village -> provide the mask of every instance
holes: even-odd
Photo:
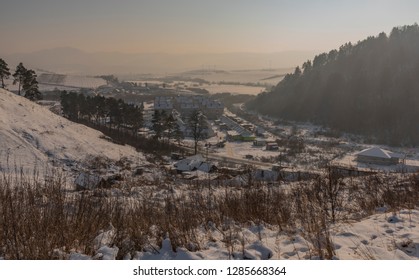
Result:
[[[205,181],[213,184],[246,185],[250,180],[280,186],[291,182],[315,178],[329,167],[342,177],[367,175],[381,173],[413,173],[419,171],[418,153],[413,149],[394,148],[369,144],[361,144],[363,140],[351,135],[334,135],[323,128],[309,124],[283,123],[261,116],[257,116],[257,123],[245,119],[232,112],[220,101],[205,95],[176,95],[174,96],[155,96],[153,101],[145,103],[144,118],[145,124],[144,135],[154,136],[152,118],[156,112],[173,116],[185,138],[178,143],[181,151],[172,153],[163,159],[162,163],[167,174],[182,182],[195,181]],[[92,189],[106,181],[108,186],[122,179],[122,175],[114,174],[102,176],[94,172],[87,170],[76,177],[75,184],[78,189]],[[198,154],[193,153],[193,139],[187,123],[187,116],[197,109],[204,114],[206,123],[205,136],[198,144]]]

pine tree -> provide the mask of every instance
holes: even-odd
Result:
[[[179,130],[179,127],[177,123],[175,118],[174,118],[173,114],[170,114],[164,121],[165,124],[167,140],[173,139],[175,137],[175,133],[178,128]]]
[[[152,126],[155,133],[155,137],[159,140],[162,136],[165,129],[165,127],[163,123],[163,121],[166,115],[163,110],[161,113],[159,110],[155,110],[152,120]]]
[[[127,105],[124,111],[125,119],[125,124],[127,124],[131,129],[133,135],[136,136],[138,132],[138,130],[142,125],[143,121],[142,108],[134,105]]]
[[[35,71],[30,69],[31,70],[27,70],[24,72],[22,89],[24,90],[25,94],[25,98],[27,98],[32,101],[39,100],[41,99],[41,92],[39,91],[37,77]],[[19,89],[19,93],[20,95],[20,91]]]
[[[11,73],[10,74],[10,69],[9,69],[7,64],[4,60],[0,58],[0,76],[3,90],[5,87],[5,82],[4,80],[9,78]]]
[[[25,74],[27,71],[27,69],[23,66],[22,62],[21,64],[20,62],[16,68],[14,75],[13,73],[14,80],[13,82],[14,86],[17,82],[19,84],[18,93],[18,95],[21,95],[21,89],[25,75]]]

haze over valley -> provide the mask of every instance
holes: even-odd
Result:
[[[44,0],[20,1],[2,3],[0,13],[0,184],[0,259],[91,260],[419,260],[419,49],[418,2],[409,0],[331,1],[283,0],[241,1],[85,0],[63,1]],[[283,268],[272,271],[277,276],[286,275]],[[372,269],[368,277],[376,277]]]

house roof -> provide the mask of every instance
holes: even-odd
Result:
[[[385,159],[398,158],[403,158],[403,155],[386,150],[376,147],[371,147],[373,148],[368,148],[361,151],[355,154],[355,155],[360,156],[365,156],[379,158]]]
[[[177,170],[184,171],[191,171],[198,168],[204,161],[204,159],[201,154],[197,154],[197,155],[186,158],[179,161],[174,165],[177,169]]]
[[[193,156],[183,159],[179,161],[174,165],[177,170],[182,171],[192,171],[197,170],[202,171],[207,173],[211,171],[215,165],[211,163],[207,162],[205,162],[203,156],[199,154],[194,156]]]

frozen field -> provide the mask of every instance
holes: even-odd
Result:
[[[284,75],[293,71],[290,67],[285,69],[275,69],[253,70],[241,70],[221,71],[211,70],[191,71],[180,74],[185,77],[202,79],[207,81],[212,82],[218,83],[224,81],[224,82],[251,83],[259,83],[271,85],[275,85],[279,83],[282,79]]]

